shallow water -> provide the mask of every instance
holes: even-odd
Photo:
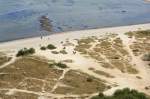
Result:
[[[15,39],[29,37],[43,35],[58,32],[77,30],[95,28],[109,27],[113,26],[128,25],[135,24],[146,23],[150,22],[150,3],[145,2],[142,0],[0,0],[0,41],[12,40]],[[42,15],[46,15],[52,21],[51,23],[53,27],[51,33],[44,31],[41,30],[40,26],[39,19]]]

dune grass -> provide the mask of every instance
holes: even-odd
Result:
[[[107,89],[107,85],[105,85],[105,81],[101,80],[87,74],[86,74],[72,70],[71,70],[65,74],[65,78],[64,78],[60,81],[67,86],[63,87],[61,86],[56,89],[54,93],[63,94],[70,94],[68,93],[73,94],[90,94],[98,91],[102,92]]]
[[[1,53],[0,54],[0,66],[7,62],[11,60],[11,57],[7,57],[5,54]]]

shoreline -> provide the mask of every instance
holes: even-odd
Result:
[[[73,33],[71,32],[82,31],[92,30],[103,29],[114,28],[119,27],[123,27],[130,26],[139,25],[150,24],[150,22],[148,22],[144,23],[132,24],[122,25],[117,26],[119,25],[113,26],[107,26],[101,27],[97,28],[99,27],[95,28],[91,28],[85,29],[87,28],[83,29],[79,30],[81,29],[78,30],[71,30],[67,31],[55,32],[49,32],[45,31],[43,32],[47,32],[46,33],[42,35],[43,36],[44,37],[53,35],[62,34],[70,32]],[[35,36],[21,37],[16,38],[12,39],[2,40],[1,39],[0,44],[2,43],[14,41],[19,40],[31,38],[36,38],[40,37],[41,35],[37,35]]]
[[[43,36],[41,40],[41,37],[34,37],[21,39],[11,40],[13,41],[0,42],[0,50],[5,49],[9,49],[7,48],[11,49],[9,48],[16,49],[17,47],[21,48],[20,47],[28,46],[29,47],[34,46],[36,47],[40,45],[38,44],[46,44],[50,43],[50,41],[55,44],[56,43],[62,41],[66,39],[77,39],[82,37],[93,36],[102,36],[103,34],[110,33],[123,33],[131,31],[143,30],[147,30],[150,29],[150,23],[148,23],[144,24],[132,25],[124,26],[110,27],[94,29],[83,30],[73,31],[64,32],[51,34],[49,35]]]

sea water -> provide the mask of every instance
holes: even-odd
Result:
[[[143,0],[0,0],[0,41],[4,41],[17,39],[36,36],[44,35],[61,32],[79,30],[96,28],[111,27],[115,26],[128,25],[145,23],[149,23],[150,21],[150,2],[146,2]],[[52,25],[52,31],[50,32],[45,31],[41,29],[39,19],[42,15],[48,17]]]

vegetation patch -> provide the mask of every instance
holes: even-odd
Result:
[[[93,72],[100,75],[110,78],[114,78],[114,76],[110,75],[110,74],[103,71],[98,70],[94,70]]]
[[[69,71],[65,74],[65,77],[61,80],[61,84],[62,83],[66,85],[68,86],[66,87],[58,86],[54,92],[54,93],[63,94],[89,94],[94,93],[99,91],[102,92],[108,88],[106,86],[108,85],[105,85],[105,81],[104,81],[100,79],[98,79],[94,77],[84,73],[75,71],[73,70],[71,70]]]
[[[52,50],[58,48],[54,46],[55,45],[50,44],[48,46],[47,44],[47,49]]]
[[[142,31],[137,31],[124,33],[130,37],[134,37],[138,39],[139,38],[146,38],[144,37],[149,38],[150,38],[150,30],[140,30]]]
[[[29,48],[25,48],[20,50],[19,50],[17,54],[16,55],[17,57],[24,56],[31,55],[35,53],[35,49],[33,48],[31,48],[27,49]]]
[[[59,54],[59,52],[57,51],[51,51],[51,53],[55,54]]]
[[[15,92],[15,93],[11,95],[7,95],[6,93],[9,91],[7,90],[4,91],[8,91],[4,93],[1,93],[0,91],[0,98],[3,99],[38,99],[39,96],[35,94],[31,93],[19,92]]]
[[[52,62],[54,63],[50,63],[49,66],[50,67],[54,67],[54,66],[64,69],[68,67],[67,65],[61,62],[55,63],[57,62]]]
[[[44,50],[48,49],[44,46],[43,46],[39,49]]]
[[[71,59],[66,59],[68,60],[64,60],[62,61],[68,63],[72,63],[75,62]]]
[[[93,42],[94,44],[95,40],[93,37],[88,37],[86,38],[85,38],[77,40],[77,44],[79,45],[76,45],[75,50],[81,53],[82,54],[87,54],[87,50],[90,48],[91,48]]]
[[[106,96],[102,93],[98,93],[100,94],[91,98],[92,99],[150,99],[143,93],[139,92],[135,90],[132,90],[128,88],[124,88],[126,89],[118,90],[111,96]]]
[[[63,54],[69,54],[65,51],[67,50],[61,50],[60,53]]]
[[[138,74],[139,72],[137,69],[133,68],[133,66],[129,64],[126,64],[126,67],[127,73],[132,74]]]
[[[131,48],[134,55],[137,56],[144,54],[146,53],[144,52],[149,52],[150,50],[150,43],[144,42],[140,42],[140,40],[135,42],[131,45],[130,44],[130,48]]]
[[[78,44],[89,44],[95,42],[95,39],[92,37],[89,37],[85,38],[78,40]]]
[[[150,52],[148,53],[144,55],[143,54],[143,59],[142,57],[143,61],[150,61]]]
[[[125,72],[129,73],[134,74],[138,73],[138,71],[132,67],[132,65],[127,61],[130,57],[128,52],[125,48],[121,39],[116,35],[108,35],[108,36],[103,38],[97,39],[97,38],[95,39],[91,37],[90,39],[90,37],[78,40],[78,46],[77,44],[75,50],[80,52],[81,54],[85,54],[89,57],[96,60],[97,62],[101,64],[102,67],[109,68],[116,68],[120,70],[121,72],[125,73]],[[149,49],[148,47],[147,49]]]
[[[112,69],[114,68],[110,63],[104,62],[100,62],[101,66],[105,68]]]
[[[0,54],[0,66],[7,62],[11,60],[11,57],[8,57],[5,55]]]
[[[49,68],[49,64],[47,62],[40,60],[32,58],[24,57],[16,60],[15,62],[4,68],[0,69],[0,89],[5,88],[3,89],[12,88],[21,89],[26,90],[38,92],[43,90],[47,92],[50,92],[57,81],[62,74],[63,71],[55,68]]]

